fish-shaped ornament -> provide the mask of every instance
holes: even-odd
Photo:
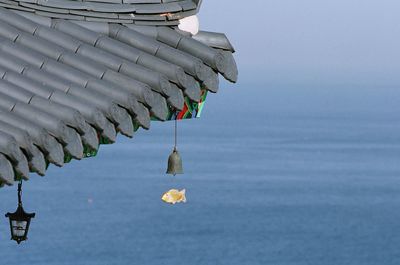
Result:
[[[167,192],[163,194],[162,199],[164,202],[171,204],[182,203],[180,202],[186,203],[186,190],[184,189],[180,191],[175,189],[172,189]]]

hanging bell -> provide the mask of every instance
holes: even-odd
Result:
[[[174,176],[178,174],[183,174],[182,160],[177,149],[175,147],[173,151],[170,155],[168,161],[168,165],[167,172],[165,173],[169,174],[174,175]]]

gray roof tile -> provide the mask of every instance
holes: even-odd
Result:
[[[15,10],[30,12],[34,13],[38,15],[47,17],[86,21],[99,21],[113,23],[135,23],[153,25],[177,25],[177,20],[197,13],[201,2],[189,0],[166,0],[162,1],[136,0],[84,0],[80,1],[68,0],[0,0],[0,6]]]

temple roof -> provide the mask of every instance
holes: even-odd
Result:
[[[103,0],[101,4],[93,1],[62,1],[58,0],[36,1],[18,1],[0,0],[4,4],[0,8],[0,185],[12,185],[14,181],[21,179],[28,180],[30,171],[44,176],[49,163],[60,167],[72,160],[95,156],[100,144],[110,144],[115,142],[117,132],[131,138],[138,129],[149,129],[151,120],[164,121],[174,119],[194,118],[200,116],[207,94],[218,92],[219,74],[232,82],[236,82],[238,73],[233,56],[234,49],[223,33],[201,32],[194,36],[172,27],[104,22],[94,22],[63,18],[47,17],[37,6],[69,10],[69,15],[78,10],[105,12],[101,8],[107,5],[114,7],[108,10],[110,14],[133,12],[143,15],[147,11],[172,12],[171,6],[186,6],[193,2],[196,9],[199,4],[194,1],[121,1]],[[21,11],[20,7],[34,9],[34,12]]]
[[[201,4],[200,0],[126,0],[37,0],[0,0],[0,6],[15,10],[25,11],[45,17],[58,18],[73,20],[131,24],[146,25],[159,25],[170,26],[179,24],[179,19],[196,14]]]

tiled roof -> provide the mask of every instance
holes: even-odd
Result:
[[[73,159],[79,159],[96,155],[99,145],[114,143],[118,132],[131,138],[139,128],[149,129],[151,120],[165,120],[197,117],[201,111],[208,92],[217,92],[219,84],[218,73],[233,83],[237,78],[237,69],[232,54],[234,50],[224,34],[203,32],[193,36],[170,27],[141,26],[133,24],[76,21],[68,19],[55,19],[9,8],[17,2],[18,6],[38,5],[75,10],[74,6],[83,6],[92,11],[96,3],[91,1],[62,1],[58,0],[34,1],[18,1],[0,0],[7,8],[0,7],[0,185],[12,185],[16,179],[29,179],[29,171],[44,175],[48,164],[61,166]],[[193,1],[162,1],[158,0],[121,1],[103,0],[104,4],[127,7],[147,6],[148,10],[162,6],[166,9],[172,4],[185,4]],[[125,9],[130,12],[130,8],[117,10],[122,13]],[[61,1],[64,6],[57,6]]]
[[[199,0],[109,0],[49,0],[0,0],[0,6],[15,10],[30,12],[41,16],[74,20],[116,23],[120,23],[146,25],[160,25],[167,26],[178,25],[178,20],[197,13],[201,3]]]

